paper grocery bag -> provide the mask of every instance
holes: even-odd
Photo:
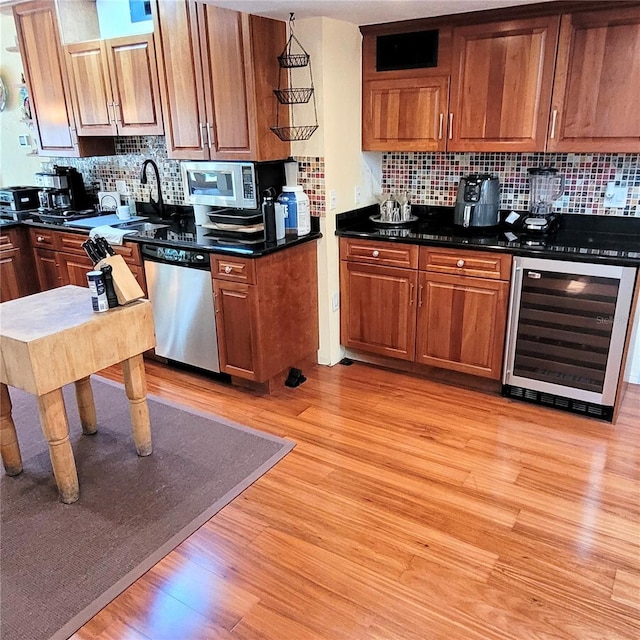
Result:
[[[123,305],[134,300],[144,297],[144,292],[135,278],[135,277],[121,255],[117,254],[108,257],[100,261],[94,268],[98,270],[105,265],[110,265],[112,268],[112,275],[115,293],[119,304]]]

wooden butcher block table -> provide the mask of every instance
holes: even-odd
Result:
[[[99,313],[93,312],[89,289],[75,286],[65,286],[0,304],[0,438],[2,461],[8,475],[18,475],[22,470],[22,462],[7,386],[13,386],[37,396],[42,430],[48,442],[52,465],[61,500],[65,503],[75,502],[79,496],[79,485],[61,386],[74,382],[83,433],[92,435],[97,429],[96,415],[89,375],[117,363],[122,365],[126,394],[129,401],[133,435],[138,456],[146,456],[152,452],[151,434],[146,394],[146,383],[142,353],[156,346],[151,305],[148,300],[140,300]]]

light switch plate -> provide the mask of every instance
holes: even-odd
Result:
[[[604,204],[605,208],[623,208],[626,206],[628,194],[628,186],[621,186],[619,182],[608,182],[605,192],[604,199]]]

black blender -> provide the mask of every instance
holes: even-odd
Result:
[[[523,229],[526,233],[535,234],[544,234],[549,233],[555,229],[558,222],[559,214],[553,212],[553,202],[564,194],[565,176],[558,174],[558,170],[552,167],[529,168],[530,197],[529,210],[531,215],[524,220]]]

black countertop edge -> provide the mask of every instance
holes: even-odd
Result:
[[[336,235],[341,237],[364,238],[371,240],[466,249],[471,250],[506,252],[514,255],[565,260],[612,264],[620,266],[640,266],[640,219],[615,216],[602,216],[571,214],[561,216],[557,230],[547,236],[531,236],[521,231],[521,222],[528,212],[520,212],[519,224],[510,225],[503,221],[511,211],[500,211],[501,225],[484,230],[466,231],[452,224],[454,207],[414,206],[412,212],[420,218],[414,224],[404,227],[381,227],[368,219],[379,212],[378,204],[366,207],[339,214],[336,221]]]
[[[142,235],[132,234],[125,236],[124,241],[204,251],[210,253],[241,255],[250,258],[257,258],[290,248],[303,243],[320,239],[322,235],[319,230],[320,222],[318,218],[311,218],[311,233],[301,236],[287,233],[284,239],[269,243],[261,242],[254,244],[238,244],[213,241],[208,238],[206,229],[196,226],[193,216],[186,216],[174,221],[157,219],[150,217],[149,222],[168,224],[169,227],[158,232],[167,235],[166,231],[173,232],[171,237],[155,237],[148,235]],[[0,230],[23,226],[27,227],[42,228],[88,236],[90,230],[60,223],[42,222],[37,221],[35,217],[31,220],[18,221],[12,220],[1,220]],[[143,215],[150,215],[145,212],[137,212]]]

